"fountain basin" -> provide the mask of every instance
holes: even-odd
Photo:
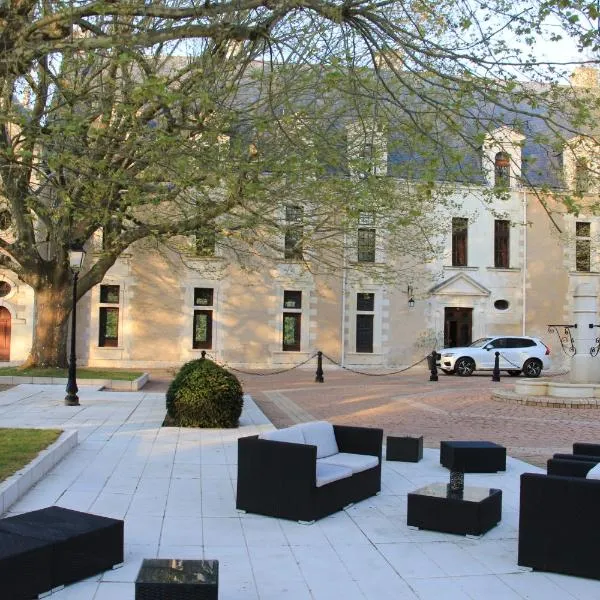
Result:
[[[492,393],[492,399],[505,402],[521,404],[561,408],[600,408],[600,384],[586,384],[544,381],[534,381],[522,379],[515,382],[514,391],[502,390]]]

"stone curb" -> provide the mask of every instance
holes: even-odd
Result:
[[[144,372],[141,376],[134,380],[88,379],[81,378],[77,380],[78,386],[91,385],[105,387],[115,390],[126,391],[138,391],[149,381],[149,373]],[[65,378],[22,376],[0,376],[0,384],[11,384],[15,385],[22,384],[54,384],[66,386],[69,379]]]
[[[539,406],[551,408],[576,408],[581,409],[596,408],[600,408],[600,400],[589,398],[575,398],[561,397],[539,396],[532,396],[520,395],[513,392],[503,391],[498,391],[491,394],[492,400],[508,403],[519,404],[530,406]]]
[[[77,430],[63,431],[63,432],[55,442],[39,453],[37,457],[22,469],[11,476],[0,484],[0,514],[6,512],[12,504],[18,500],[59,462],[64,458],[67,453],[78,444]]]

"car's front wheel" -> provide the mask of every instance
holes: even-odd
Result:
[[[521,374],[521,370],[508,370],[509,375],[515,377],[520,375]]]
[[[471,358],[467,357],[461,357],[456,361],[455,366],[455,372],[460,376],[471,376],[475,369],[475,363]]]
[[[523,368],[523,372],[526,377],[534,378],[540,376],[542,369],[542,363],[537,359],[532,358],[525,361]]]

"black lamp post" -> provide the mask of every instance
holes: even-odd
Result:
[[[85,255],[85,251],[81,245],[74,245],[69,249],[69,259],[70,267],[73,273],[72,311],[71,332],[71,339],[70,354],[68,372],[68,380],[66,388],[65,405],[70,406],[79,406],[78,387],[76,381],[76,318],[77,286],[78,276],[82,266]]]

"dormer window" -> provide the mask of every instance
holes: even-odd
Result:
[[[488,133],[482,147],[482,167],[487,184],[500,191],[507,191],[517,186],[522,174],[522,150],[525,136],[511,128],[503,126]]]
[[[597,174],[600,172],[600,144],[586,136],[577,136],[567,142],[563,151],[563,169],[566,186],[577,194],[598,193],[599,189]]]
[[[364,179],[371,175],[382,176],[387,173],[387,141],[384,129],[375,122],[360,122],[347,125],[347,148],[350,171],[353,176]]]
[[[506,188],[510,187],[510,156],[505,152],[499,152],[495,155],[494,168],[494,183],[495,187]]]

